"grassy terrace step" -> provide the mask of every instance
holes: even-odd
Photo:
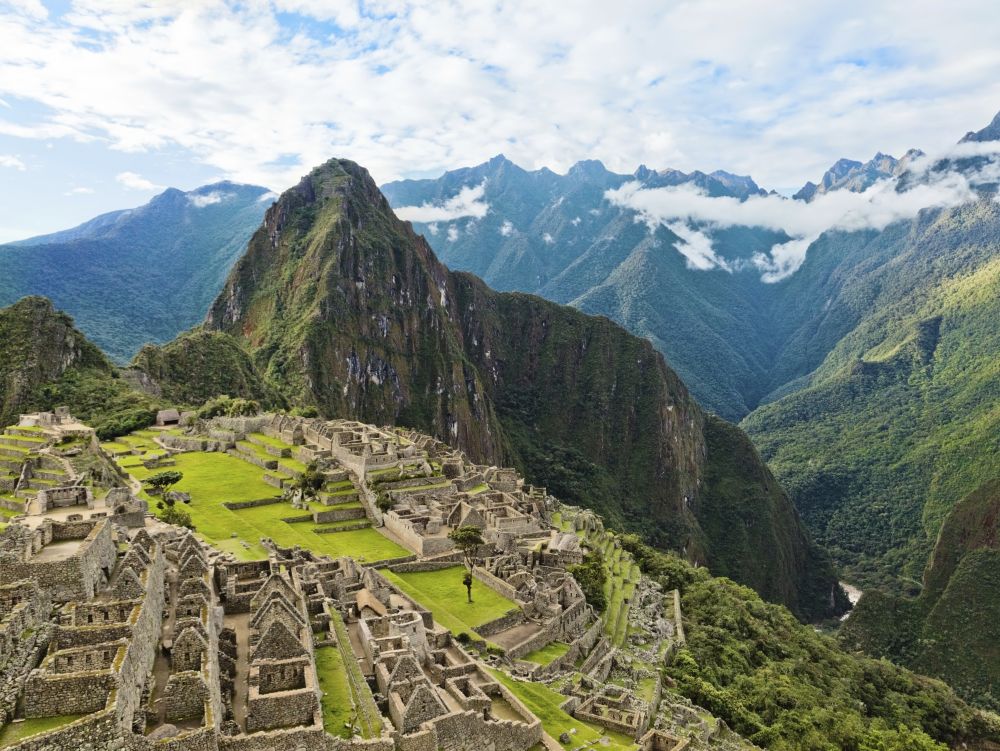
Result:
[[[374,738],[379,736],[382,730],[381,717],[371,692],[350,647],[350,637],[340,615],[336,610],[331,610],[331,627],[343,649],[340,653],[350,692],[350,699],[356,711],[356,723],[363,738]],[[327,732],[337,734],[326,721],[326,714],[324,710],[324,721]],[[348,702],[340,702],[344,707]],[[320,677],[321,688],[324,683]],[[341,733],[344,728],[341,722]],[[330,698],[334,699],[332,693]]]
[[[540,649],[535,650],[525,655],[522,659],[526,661],[533,662],[545,666],[562,657],[569,651],[570,645],[563,642],[556,641]]]
[[[327,504],[325,503],[321,503],[321,510],[327,511],[331,510],[335,510],[357,508],[363,508],[363,506],[358,500],[343,500],[345,501]]]
[[[321,704],[324,727],[328,734],[348,739],[353,735],[352,726],[355,715],[351,688],[342,654],[337,646],[325,646],[315,649],[315,657],[317,676],[321,692]]]
[[[54,717],[29,719],[19,722],[11,723],[0,729],[0,748],[16,744],[20,741],[43,732],[62,727],[83,717],[85,715],[67,715]]]
[[[278,457],[269,453],[262,447],[248,441],[237,441],[237,450],[243,453],[254,456],[266,462],[277,462],[277,468],[291,474],[296,475],[303,473],[307,468],[306,464],[292,457]]]
[[[45,478],[36,477],[32,477],[29,482],[32,487],[40,488],[41,487],[54,487],[59,485],[59,481]]]
[[[627,736],[575,719],[559,707],[567,697],[542,684],[517,680],[499,670],[488,668],[491,675],[504,685],[538,717],[548,735],[557,740],[564,731],[572,735],[572,748],[592,746],[613,751],[623,751],[636,748],[637,744]],[[600,738],[605,735],[609,741],[607,745],[602,744]]]
[[[11,441],[15,441],[30,444],[44,445],[51,440],[49,437],[42,435],[29,435],[13,434],[9,432],[6,432],[0,435],[0,442]]]
[[[371,521],[362,517],[357,519],[352,519],[334,522],[329,522],[313,525],[312,530],[319,534],[341,533],[341,532],[371,527]]]
[[[277,438],[272,437],[262,433],[252,433],[247,436],[248,441],[264,446],[269,446],[276,449],[288,450],[290,451],[294,448],[293,444],[290,444]]]
[[[462,582],[465,571],[463,566],[459,565],[439,570],[396,574],[385,570],[385,575],[411,597],[432,612],[436,621],[456,634],[463,632],[474,634],[476,627],[500,617],[517,606],[514,602],[500,595],[478,581],[473,584],[473,603],[467,603],[466,590]]]
[[[198,534],[208,542],[245,560],[266,558],[266,552],[260,544],[261,537],[269,537],[282,547],[296,545],[333,558],[349,555],[367,563],[409,556],[409,552],[372,528],[325,534],[314,532],[309,524],[287,524],[280,518],[301,516],[305,513],[285,502],[265,506],[236,510],[227,509],[222,503],[234,501],[248,501],[278,496],[279,490],[264,482],[262,469],[236,456],[215,452],[188,452],[177,455],[174,468],[185,475],[174,489],[192,494],[192,503],[183,507],[191,515]],[[127,468],[135,479],[142,480],[160,470],[150,470],[140,465]],[[311,505],[318,510],[326,509],[319,503]],[[149,499],[155,509],[156,499]]]

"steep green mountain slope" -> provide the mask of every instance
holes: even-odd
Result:
[[[923,578],[924,588],[918,598],[897,597],[874,590],[865,593],[842,630],[840,639],[844,645],[896,660],[928,674],[941,677],[968,699],[995,709],[1000,708],[1000,584],[1000,481],[1000,477],[976,489],[957,504],[945,520]]]
[[[795,512],[742,433],[730,425],[724,442],[680,381],[648,342],[627,334],[615,324],[526,295],[495,293],[473,276],[448,272],[424,241],[395,216],[365,170],[352,163],[334,160],[315,170],[271,208],[208,314],[205,329],[220,332],[203,345],[230,353],[232,340],[249,350],[256,370],[291,404],[314,406],[325,414],[413,426],[457,444],[479,459],[515,463],[559,496],[602,511],[615,525],[642,531],[651,540],[755,584],[763,594],[808,617],[844,607],[828,563],[806,538]],[[199,384],[200,370],[166,373],[151,366],[147,386],[191,402],[216,387]],[[156,363],[157,351],[151,347],[139,359]],[[741,460],[732,462],[734,446]]]
[[[393,207],[419,207],[445,205],[462,191],[479,190],[480,216],[459,216],[447,221],[414,221],[414,229],[425,235],[445,264],[478,274],[495,289],[531,292],[595,315],[606,315],[634,333],[649,338],[705,406],[731,420],[744,416],[765,393],[766,366],[777,344],[762,331],[767,327],[766,306],[775,289],[762,283],[753,268],[731,273],[721,269],[693,271],[676,248],[685,241],[664,227],[651,236],[646,226],[605,199],[605,192],[637,179],[649,188],[684,185],[698,187],[708,195],[743,198],[764,193],[751,179],[723,172],[686,174],[675,170],[653,171],[641,166],[633,175],[614,174],[595,161],[579,162],[562,176],[545,169],[529,172],[500,156],[476,167],[452,171],[435,180],[405,180],[382,186]],[[740,265],[788,236],[756,228],[703,229],[712,236],[717,254]]]
[[[949,210],[933,211],[878,235],[834,237],[814,249],[795,282],[803,296],[815,296],[822,286],[829,301],[829,316],[816,316],[801,328],[814,334],[802,342],[836,342],[799,391],[757,410],[743,423],[772,467],[791,492],[807,523],[860,584],[890,584],[900,575],[917,580],[944,517],[957,500],[1000,473],[1000,281],[1000,204],[990,198]],[[807,360],[819,352],[806,347],[794,357]]]
[[[185,193],[171,188],[140,208],[104,215],[73,229],[0,247],[0,305],[8,305],[26,295],[37,294],[50,298],[58,308],[72,314],[83,331],[118,362],[127,362],[144,343],[166,341],[199,322],[268,206],[268,193],[265,188],[222,182]]]
[[[15,423],[20,413],[72,404],[75,417],[91,421],[101,437],[109,437],[150,424],[158,407],[156,400],[131,388],[99,349],[75,328],[71,317],[55,310],[46,298],[26,297],[10,307],[0,309],[0,426]]]

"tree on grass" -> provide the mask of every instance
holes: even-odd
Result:
[[[169,506],[161,513],[161,518],[164,522],[187,528],[193,530],[195,529],[190,513],[182,508],[174,506]]]
[[[316,497],[319,489],[323,487],[325,480],[323,473],[318,469],[317,464],[314,462],[308,465],[305,470],[294,482],[292,486],[293,492],[304,501]]]
[[[146,479],[146,484],[160,494],[165,494],[168,489],[179,482],[183,479],[183,473],[175,470],[167,470],[153,475]]]
[[[467,569],[462,583],[467,587],[468,602],[472,603],[472,584],[473,580],[472,571],[475,561],[474,556],[479,547],[485,543],[478,527],[465,525],[452,530],[447,534],[464,556]]]

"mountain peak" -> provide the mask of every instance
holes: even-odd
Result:
[[[978,131],[969,131],[960,141],[960,143],[971,142],[986,142],[1000,140],[1000,112],[998,112],[990,123],[984,128]]]
[[[607,176],[611,174],[600,160],[592,159],[578,161],[572,165],[567,172],[567,176],[578,180],[589,181],[603,181]]]

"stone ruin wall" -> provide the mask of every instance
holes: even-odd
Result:
[[[383,523],[387,530],[397,536],[402,544],[419,555],[430,556],[448,552],[454,548],[454,543],[447,538],[428,538],[419,533],[411,521],[400,516],[395,511],[391,510],[382,514]]]
[[[146,571],[145,582],[146,596],[138,618],[132,627],[132,633],[120,671],[117,710],[118,723],[125,729],[129,726],[135,713],[140,708],[142,687],[155,659],[161,631],[165,595],[164,588],[165,559],[162,545],[157,545],[151,562]]]
[[[40,586],[50,592],[53,599],[59,602],[90,600],[99,587],[105,583],[105,572],[112,569],[117,559],[117,551],[112,536],[111,524],[104,520],[92,521],[58,522],[41,527],[45,542],[55,542],[83,538],[80,549],[73,555],[61,560],[49,561],[15,560],[13,556],[6,556],[0,565],[0,583],[8,583],[24,579],[35,579]]]
[[[106,708],[109,694],[114,693],[113,711],[117,723],[124,730],[130,727],[141,700],[141,690],[148,672],[152,666],[159,637],[163,604],[163,549],[157,546],[156,553],[145,574],[147,592],[134,622],[111,624],[106,629],[103,623],[60,627],[53,646],[58,649],[104,645],[115,650],[114,664],[95,670],[92,665],[74,672],[67,671],[57,652],[28,677],[24,694],[25,717],[45,717],[96,712]],[[127,621],[132,621],[135,608],[131,608]],[[108,642],[123,640],[120,644]]]

